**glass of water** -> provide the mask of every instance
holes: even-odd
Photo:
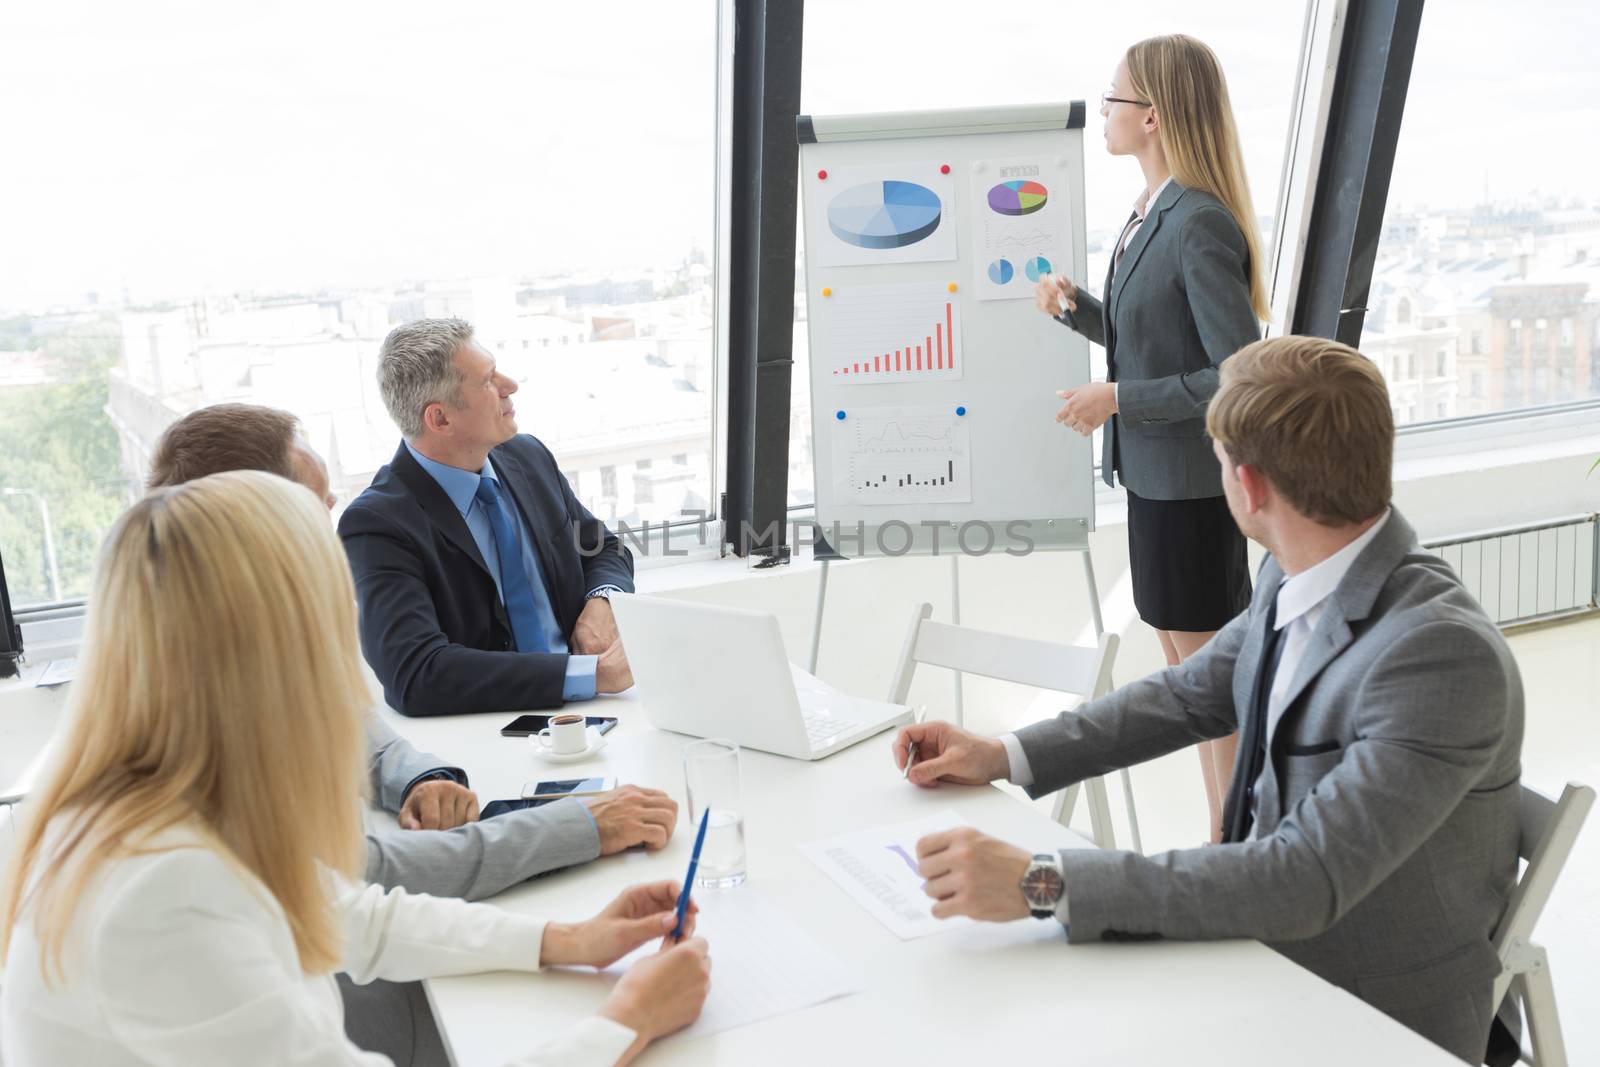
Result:
[[[746,879],[746,861],[743,823],[739,745],[726,739],[703,739],[686,744],[683,751],[691,835],[697,832],[703,811],[710,813],[695,880],[699,887],[721,889],[741,885]]]

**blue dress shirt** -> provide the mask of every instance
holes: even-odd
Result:
[[[485,478],[500,480],[488,460],[478,473],[440,463],[422,455],[406,441],[406,447],[418,464],[435,479],[462,516],[504,602],[498,550],[489,515],[475,497],[480,481]],[[523,566],[533,590],[536,609],[545,652],[568,653],[569,647],[547,594],[533,536],[512,500],[506,495],[506,504],[518,520],[515,524],[521,548]],[[593,699],[596,695],[596,668],[598,656],[571,654],[567,661],[563,697],[568,701]]]

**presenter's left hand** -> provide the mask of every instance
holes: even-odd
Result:
[[[647,942],[670,935],[676,923],[676,909],[680,886],[676,881],[661,881],[637,886],[625,890],[592,919],[574,924],[547,924],[544,941],[541,946],[541,964],[585,964],[600,968],[606,967]],[[696,923],[697,906],[691,897],[685,916],[683,938],[692,936]]]
[[[478,820],[479,810],[478,798],[472,790],[455,782],[435,779],[415,785],[407,795],[398,816],[399,826],[405,830],[447,830]]]
[[[931,912],[937,918],[965,916],[984,921],[1004,921],[1027,917],[1030,912],[1021,890],[1021,881],[1032,856],[1022,849],[968,827],[964,827],[925,836],[917,844],[919,871],[926,880],[923,891],[936,901]]]
[[[597,596],[589,599],[582,610],[575,625],[573,633],[572,652],[582,655],[598,655],[603,653],[620,639],[610,602],[604,597]]]
[[[1084,436],[1088,436],[1118,411],[1115,384],[1107,382],[1092,382],[1076,388],[1058,391],[1057,396],[1067,401],[1056,416],[1056,421],[1065,425]]]

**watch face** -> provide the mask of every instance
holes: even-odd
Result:
[[[1026,901],[1033,907],[1043,909],[1053,909],[1061,897],[1063,886],[1061,873],[1052,865],[1036,863],[1027,870],[1022,881],[1022,888]]]

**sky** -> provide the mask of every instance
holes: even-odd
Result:
[[[694,243],[711,248],[715,190],[717,0],[455,3],[281,0],[272,4],[39,0],[0,7],[0,125],[7,148],[0,166],[0,308],[31,308],[97,293],[146,301],[244,289],[305,290],[432,278],[678,264]],[[1258,213],[1273,214],[1305,11],[1291,0],[1044,2],[1029,19],[977,0],[807,0],[801,111],[816,114],[1096,99],[1129,42],[1156,33],[1191,32],[1216,48],[1228,78]],[[1596,199],[1600,73],[1590,54],[1600,31],[1600,4],[1527,0],[1509,20],[1502,2],[1455,0],[1427,4],[1390,204],[1445,206],[1543,193]],[[1084,193],[1091,228],[1115,228],[1140,186],[1137,164],[1101,151],[1099,117],[1090,107]]]

